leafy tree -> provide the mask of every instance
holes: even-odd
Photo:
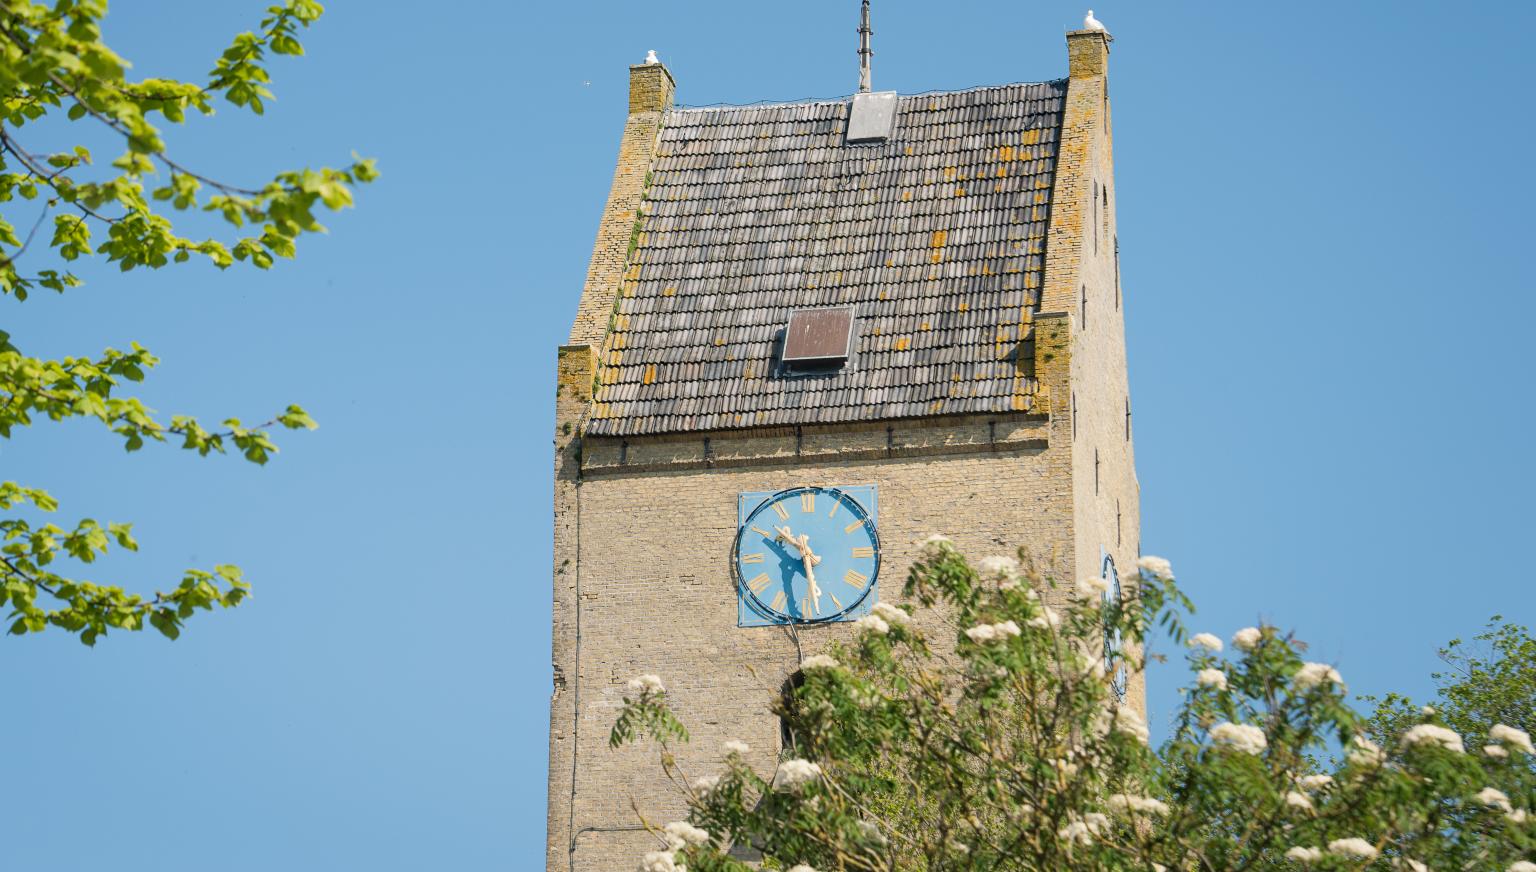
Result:
[[[323,13],[314,0],[290,0],[268,8],[258,31],[239,34],[201,82],[128,77],[128,62],[101,40],[107,0],[60,0],[50,5],[17,0],[0,0],[0,204],[0,292],[22,302],[40,288],[62,293],[82,283],[68,268],[82,258],[103,257],[125,271],[205,260],[222,270],[239,261],[267,270],[277,257],[294,258],[299,236],[324,230],[314,212],[351,206],[353,186],[375,178],[373,161],[357,159],[344,169],[286,170],[259,187],[242,187],[204,176],[171,156],[157,123],[181,124],[189,111],[211,116],[219,100],[260,115],[270,98],[268,56],[303,54],[298,35]],[[148,596],[59,574],[63,557],[88,564],[112,545],[136,551],[130,525],[83,520],[69,527],[38,521],[35,513],[56,511],[57,503],[45,490],[4,481],[0,487],[0,604],[8,607],[11,634],[39,633],[51,625],[75,633],[89,646],[110,629],[139,630],[148,624],[174,640],[195,610],[239,605],[250,589],[235,566],[190,570],[171,588]],[[202,455],[234,449],[249,461],[263,465],[276,450],[269,430],[315,428],[310,416],[296,404],[253,426],[232,417],[211,428],[188,416],[157,417],[138,399],[120,394],[125,383],[140,382],[159,360],[137,343],[93,355],[48,360],[23,354],[11,335],[0,330],[0,439],[42,420],[93,419],[121,437],[128,452],[152,442],[175,442]],[[85,125],[75,142],[105,138],[117,152],[101,167],[86,144],[62,145],[68,121]],[[39,231],[52,219],[42,267],[24,271],[22,259],[36,260]],[[216,228],[215,234],[198,240],[181,234],[173,220]]]
[[[1490,732],[1496,724],[1505,724],[1529,733],[1536,732],[1536,641],[1525,626],[1507,622],[1498,614],[1489,619],[1486,630],[1468,642],[1455,638],[1437,652],[1447,668],[1430,675],[1439,687],[1432,705],[1445,723],[1466,737],[1469,743],[1482,745],[1488,742]],[[1365,701],[1377,704],[1369,725],[1373,735],[1383,741],[1392,741],[1412,725],[1421,709],[1411,699],[1395,693],[1381,698],[1363,697]],[[1536,758],[1525,758],[1527,764],[1536,768]]]
[[[746,870],[743,852],[760,852],[765,868],[807,870],[1041,870],[1448,869],[1536,872],[1535,780],[1525,762],[1533,752],[1528,734],[1508,725],[1489,731],[1491,750],[1469,750],[1438,714],[1422,712],[1390,747],[1367,739],[1368,720],[1348,705],[1342,678],[1332,665],[1304,662],[1299,643],[1271,627],[1248,627],[1232,637],[1233,657],[1217,637],[1202,632],[1187,639],[1191,680],[1168,742],[1153,750],[1141,713],[1116,691],[1116,670],[1141,671],[1149,629],[1159,625],[1181,642],[1187,605],[1165,560],[1144,557],[1137,581],[1118,602],[1094,579],[1061,590],[1017,559],[993,556],[974,567],[944,539],[934,539],[911,571],[904,592],[913,606],[880,605],[856,625],[854,638],[802,661],[804,680],[784,707],[797,740],[770,773],[754,768],[745,745],[727,742],[719,772],[683,773],[674,748],[688,738],[657,675],[635,679],[612,735],[615,744],[647,738],[661,746],[661,767],[679,787],[689,818],[660,826],[644,820],[660,844],[639,863],[643,872]]]

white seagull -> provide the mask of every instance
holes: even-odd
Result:
[[[659,63],[659,60],[656,54],[655,50],[649,50],[644,62],[647,65],[653,65]],[[1100,25],[1098,29],[1102,29],[1102,25]]]
[[[1084,29],[1094,31],[1106,31],[1104,24],[1094,17],[1093,11],[1089,9],[1084,19]]]

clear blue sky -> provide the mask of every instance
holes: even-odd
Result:
[[[197,267],[123,277],[99,268],[68,296],[0,301],[0,323],[32,354],[86,354],[140,340],[165,360],[141,395],[163,412],[257,418],[293,400],[309,406],[323,428],[282,437],[283,453],[268,468],[156,449],[129,456],[99,427],[42,425],[0,447],[0,477],[51,487],[64,516],[134,521],[145,550],[88,572],[149,590],[191,565],[238,562],[257,586],[247,607],[197,620],[179,642],[117,634],[90,651],[62,633],[0,641],[5,674],[4,866],[27,870],[534,869],[542,863],[549,656],[552,366],[579,294],[625,111],[626,67],[656,48],[690,104],[845,95],[856,86],[856,1],[409,4],[336,0],[308,38],[309,57],[275,63],[276,100],[260,123],[229,109],[172,136],[186,162],[238,183],[290,165],[342,163],[352,149],[378,157],[384,176],[322,237],[270,273]],[[1168,555],[1202,610],[1194,625],[1225,635],[1260,618],[1296,631],[1359,692],[1429,692],[1436,645],[1476,631],[1493,612],[1536,623],[1527,558],[1533,477],[1530,335],[1536,304],[1530,265],[1531,113],[1533,6],[1515,3],[1105,3],[1095,10],[1117,35],[1112,62],[1120,232],[1146,552]],[[1060,77],[1067,71],[1063,32],[1083,17],[1079,3],[877,2],[875,86],[911,92]],[[106,34],[143,74],[198,78],[234,32],[255,25],[261,1],[116,3]],[[1153,726],[1176,704],[1174,670],[1152,674]]]

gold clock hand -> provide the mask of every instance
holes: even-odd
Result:
[[[812,602],[812,613],[819,616],[819,601],[821,594],[814,575],[814,566],[822,560],[810,550],[808,534],[802,534],[796,538],[788,524],[781,527],[775,527],[777,541],[794,547],[800,556],[803,570],[807,578],[807,592]]]
[[[813,567],[821,562],[821,558],[810,551],[808,535],[802,534],[801,539],[801,547],[802,561],[808,582],[808,593],[812,600],[812,609],[813,615],[819,615],[819,603],[821,592],[815,578]]]

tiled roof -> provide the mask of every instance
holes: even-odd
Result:
[[[1059,81],[900,97],[893,136],[882,144],[844,145],[847,101],[668,110],[648,190],[643,219],[600,364],[599,385],[587,433],[628,435],[1028,410],[1034,395],[1030,322],[1038,309],[1051,190],[1066,83]],[[775,343],[793,308],[856,305],[854,353],[847,368],[827,376],[779,374]]]

